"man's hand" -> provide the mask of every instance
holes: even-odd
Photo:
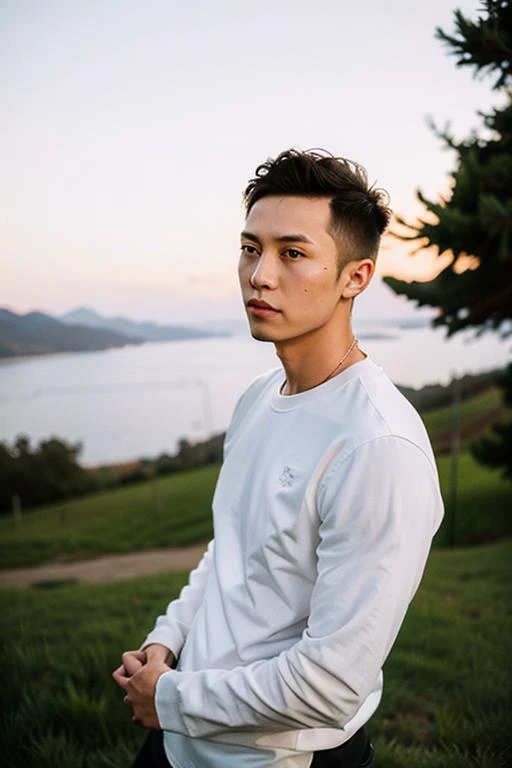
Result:
[[[132,709],[132,721],[147,728],[160,729],[160,724],[157,716],[154,699],[157,680],[163,674],[169,671],[169,667],[162,661],[148,661],[130,676],[126,674],[124,663],[112,673],[115,681],[125,692],[124,702]]]
[[[132,709],[132,720],[136,723],[149,728],[160,728],[154,703],[154,698],[156,682],[162,673],[169,671],[169,665],[174,663],[174,656],[168,648],[160,644],[151,644],[141,651],[128,651],[122,654],[122,663],[112,674],[115,681],[125,692],[124,702]]]

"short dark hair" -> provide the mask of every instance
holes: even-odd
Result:
[[[381,237],[389,222],[391,215],[386,191],[368,185],[367,171],[360,165],[343,157],[336,157],[324,150],[312,150],[302,151],[290,149],[280,153],[275,159],[270,159],[257,167],[254,178],[250,180],[243,194],[243,200],[247,216],[253,205],[261,198],[272,195],[329,198],[331,211],[331,234],[338,244],[340,269],[349,261],[367,258],[376,259]]]

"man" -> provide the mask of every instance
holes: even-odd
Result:
[[[273,342],[282,366],[256,379],[239,400],[226,436],[224,459],[213,502],[215,537],[178,599],[170,603],[139,651],[126,652],[113,677],[124,690],[135,722],[154,729],[136,761],[136,766],[172,765],[176,768],[369,767],[374,753],[364,726],[379,704],[382,688],[382,668],[420,580],[433,535],[442,519],[442,505],[433,453],[420,418],[382,371],[359,347],[351,328],[351,305],[372,279],[380,238],[390,216],[381,192],[369,187],[362,167],[324,152],[287,151],[261,165],[245,191],[246,220],[241,237],[239,277],[251,331],[254,338]]]

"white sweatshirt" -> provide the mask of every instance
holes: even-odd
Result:
[[[308,768],[314,751],[342,744],[370,718],[381,698],[383,665],[420,581],[432,539],[443,513],[435,462],[426,431],[415,410],[371,359],[367,358],[314,389],[290,397],[278,394],[284,379],[282,368],[258,377],[239,400],[226,437],[224,461],[213,500],[214,540],[177,600],[172,601],[143,644],[163,643],[179,658],[178,668],[158,678],[155,700],[167,755],[174,768],[265,768]]]

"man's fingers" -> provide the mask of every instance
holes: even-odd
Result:
[[[129,651],[122,654],[122,660],[126,675],[130,676],[136,673],[147,661],[146,654],[144,651]]]
[[[146,662],[146,651],[127,651],[122,654],[122,660],[124,665],[128,661],[135,660],[142,664]]]
[[[130,681],[130,677],[126,676],[125,671],[123,666],[121,666],[112,672],[112,676],[115,681],[125,692]]]
[[[170,671],[168,666],[162,661],[147,661],[132,675],[127,674],[125,667],[127,656],[123,655],[123,664],[112,673],[113,678],[124,692],[123,702],[131,709],[131,721],[138,726],[157,729],[161,728],[155,708],[154,695],[157,680],[163,674]]]
[[[115,669],[112,673],[112,677],[117,681],[117,676],[121,675],[125,675],[125,671],[123,665],[120,665],[119,667]]]

